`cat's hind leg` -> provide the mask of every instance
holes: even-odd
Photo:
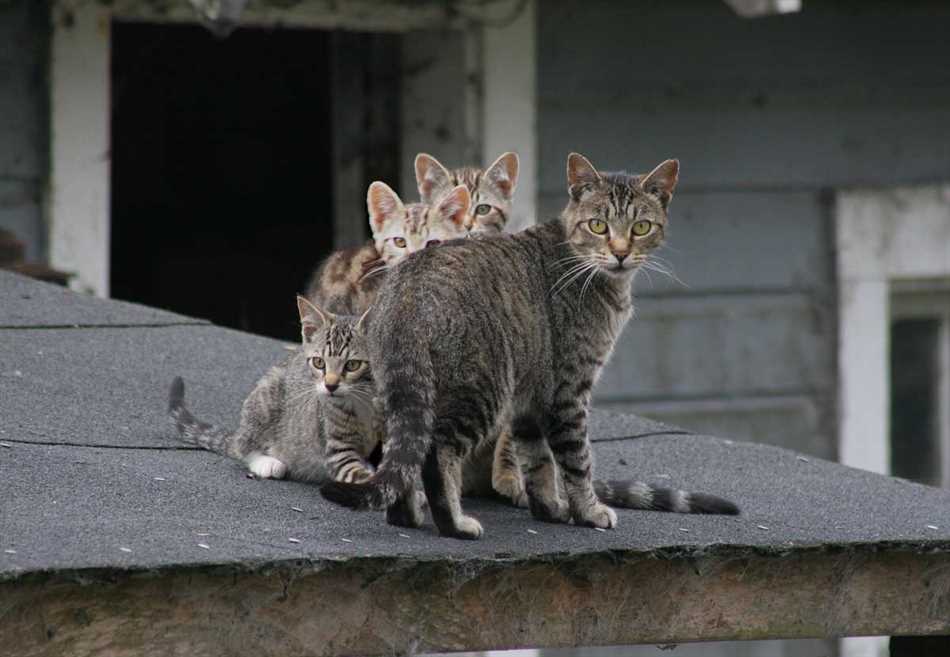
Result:
[[[501,432],[495,444],[492,467],[492,487],[495,492],[511,501],[514,505],[524,508],[528,508],[529,504],[517,450],[517,446],[514,442],[509,431],[505,430]]]
[[[387,508],[386,515],[387,523],[392,525],[411,528],[419,528],[423,524],[424,516],[425,497],[422,491],[414,489],[403,496]]]
[[[473,540],[480,538],[483,532],[481,524],[474,518],[463,514],[460,498],[462,478],[461,474],[463,458],[455,449],[435,441],[426,458],[422,473],[423,482],[433,519],[441,535],[456,538]]]
[[[252,474],[259,478],[266,479],[281,479],[285,477],[288,469],[286,464],[282,461],[274,457],[256,452],[245,457],[245,463]]]
[[[524,485],[529,507],[534,518],[548,522],[567,522],[571,519],[568,505],[561,497],[558,486],[558,471],[551,452],[547,444],[539,422],[529,415],[516,418],[512,426],[512,435],[518,442],[518,453],[524,478]]]

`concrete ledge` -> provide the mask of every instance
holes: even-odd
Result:
[[[17,646],[21,656],[100,655],[257,655],[280,657],[324,655],[378,655],[538,646],[550,647],[859,635],[950,633],[950,554],[872,550],[816,551],[785,555],[713,549],[703,557],[612,552],[533,559],[436,561],[390,558],[276,563],[264,570],[178,568],[146,573],[83,572],[33,575],[19,582],[0,585],[3,604],[0,645]]]

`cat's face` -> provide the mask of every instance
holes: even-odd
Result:
[[[302,347],[315,387],[315,394],[333,401],[356,400],[370,403],[374,394],[374,384],[368,358],[367,343],[363,329],[363,317],[339,316],[323,311],[304,298],[298,296],[298,309],[300,313],[302,332]]]
[[[518,156],[511,151],[502,155],[485,170],[472,167],[464,167],[450,172],[437,159],[425,153],[418,154],[415,160],[416,179],[422,201],[426,203],[437,201],[458,185],[464,185],[469,192],[471,199],[470,207],[463,222],[467,234],[500,233],[508,221],[512,205],[512,197],[517,183],[519,166]]]
[[[678,160],[667,160],[643,177],[621,173],[600,173],[581,155],[572,152],[568,159],[568,183],[570,200],[562,216],[568,240],[578,259],[567,264],[574,266],[587,265],[594,269],[618,276],[629,275],[649,258],[650,253],[662,244],[667,222],[667,208],[678,179]]]
[[[463,237],[468,233],[464,227],[464,221],[469,209],[470,199],[468,191],[464,186],[456,186],[433,204],[419,203],[404,205],[394,191],[384,183],[378,181],[371,184],[367,196],[367,203],[375,246],[387,268],[394,265],[413,252],[451,240]]]

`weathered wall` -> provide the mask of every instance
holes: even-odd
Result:
[[[45,2],[29,0],[14,0],[0,3],[0,227],[10,230],[26,244],[26,257],[33,261],[42,259],[46,251],[42,217],[42,206],[47,166],[48,122],[46,80],[48,45],[47,11]]]
[[[836,456],[836,328],[832,189],[857,185],[881,185],[950,179],[950,40],[950,12],[936,7],[903,10],[861,9],[860,3],[836,3],[833,8],[806,2],[804,13],[753,20],[738,19],[722,2],[641,3],[572,1],[545,5],[539,16],[539,145],[541,209],[551,215],[564,204],[564,160],[570,149],[584,152],[599,167],[644,169],[670,156],[682,160],[681,184],[673,203],[669,247],[664,253],[685,286],[655,274],[639,280],[638,309],[597,392],[599,406],[642,412],[697,429],[798,448],[827,457]]]

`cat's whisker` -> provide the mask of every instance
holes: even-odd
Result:
[[[654,283],[652,277],[647,269],[641,266],[638,266],[634,273],[634,277],[638,275],[642,272],[644,276],[646,276],[648,280],[650,287],[654,287]]]
[[[362,276],[364,280],[384,272],[391,268],[390,266],[385,264],[371,269]]]
[[[643,270],[649,270],[666,276],[676,283],[687,288],[690,287],[678,277],[672,269],[672,264],[665,262],[657,262],[655,258],[648,258],[640,265]]]
[[[601,273],[601,269],[599,267],[593,269],[586,279],[581,291],[579,299],[583,300],[585,294],[589,286],[596,277],[597,275]]]
[[[583,263],[576,265],[559,279],[555,283],[552,287],[550,293],[552,296],[565,289],[581,276],[590,270],[598,267],[598,263],[588,258]]]
[[[578,276],[585,271],[588,267],[593,266],[589,259],[585,257],[584,261],[578,264],[572,265],[570,269],[566,272],[552,285],[551,294],[553,294],[563,289],[573,281]],[[566,281],[561,285],[562,281]]]
[[[565,266],[564,263],[575,262],[580,261],[584,261],[588,260],[590,256],[585,254],[586,255],[577,255],[569,256],[560,259],[554,262],[552,266]]]

